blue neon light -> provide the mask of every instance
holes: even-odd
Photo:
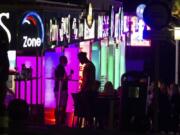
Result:
[[[35,12],[31,12],[27,13],[22,22],[22,25],[29,20],[26,19],[30,16],[37,18],[37,19],[39,22],[41,29],[41,35],[42,33],[41,38],[42,42],[44,42],[44,35],[45,35],[44,31],[44,27],[41,17]]]

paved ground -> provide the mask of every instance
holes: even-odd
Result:
[[[104,130],[96,129],[87,129],[69,128],[60,128],[53,126],[22,126],[24,127],[19,127],[9,128],[5,130],[4,129],[4,133],[11,135],[158,135],[158,133],[136,133],[122,132],[118,129],[102,129]],[[2,130],[1,131],[2,133]],[[1,132],[0,134],[1,135]]]

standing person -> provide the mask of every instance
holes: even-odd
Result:
[[[66,56],[60,56],[59,61],[59,63],[55,70],[55,85],[54,90],[56,102],[56,119],[57,125],[60,121],[61,126],[65,126],[66,114],[66,108],[68,96],[68,83],[69,75],[68,77],[65,69],[66,64],[67,66],[68,61]],[[71,75],[73,72],[74,71],[71,71]]]
[[[3,107],[5,107],[4,104],[5,99],[7,90],[7,86],[6,83],[8,79],[9,71],[9,61],[7,52],[8,50],[9,45],[7,36],[6,35],[3,29],[1,27],[0,29],[0,113],[2,113],[3,112],[5,108]]]
[[[87,92],[92,91],[93,87],[92,86],[94,85],[95,79],[95,67],[93,63],[87,58],[87,56],[86,52],[79,52],[78,54],[78,58],[81,64],[85,64],[83,71],[82,83],[81,88],[81,92]]]
[[[93,88],[95,80],[95,67],[93,63],[87,58],[87,56],[86,52],[79,52],[78,54],[78,58],[81,64],[85,64],[84,69],[83,67],[83,71],[82,75],[83,73],[81,88],[81,92],[80,90],[81,95],[81,99],[80,104],[82,105],[80,105],[82,110],[85,117],[86,123],[89,123],[84,126],[89,127],[91,127],[93,123],[92,112],[92,104],[94,99],[93,92]]]

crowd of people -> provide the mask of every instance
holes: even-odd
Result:
[[[157,118],[158,118],[157,123],[158,128],[162,133],[175,132],[173,133],[178,132],[179,125],[180,111],[180,87],[177,85],[172,83],[168,85],[164,85],[166,84],[162,82],[158,82],[157,88],[156,86],[155,88],[155,84],[153,81],[148,89],[147,104],[148,113],[148,117],[151,123],[153,124],[154,122],[154,117]],[[158,117],[154,116],[157,115]]]
[[[160,81],[157,88],[153,81],[150,86],[147,87],[147,105],[146,103],[147,111],[147,115],[148,119],[152,126],[154,123],[158,123],[158,129],[163,132],[178,132],[179,121],[180,115],[180,89],[178,85],[172,84],[166,85]],[[96,69],[94,65],[87,57],[85,52],[79,52],[77,57],[78,57],[80,63],[85,65],[83,69],[83,73],[82,82],[79,93],[83,99],[80,102],[85,110],[83,110],[86,114],[87,125],[90,127],[92,126],[94,119],[91,114],[92,110],[99,110],[95,108],[93,103],[98,103],[93,101],[97,98],[95,97],[101,96],[122,97],[122,92],[124,88],[120,87],[116,90],[115,90],[112,82],[108,81],[104,84],[104,89],[101,93],[99,90],[101,85],[99,80],[96,80],[95,77]],[[59,59],[59,64],[55,71],[55,85],[54,90],[56,102],[56,111],[55,115],[57,124],[65,125],[66,117],[66,109],[68,94],[68,81],[73,73],[73,71],[70,72],[70,75],[67,75],[65,68],[68,62],[67,57],[62,55]],[[0,113],[1,115],[4,106],[3,104],[5,100],[7,89],[6,83],[8,79],[9,69],[9,62],[7,54],[8,46],[7,37],[3,37],[4,36],[2,33],[0,36],[4,38],[1,40],[0,59]],[[96,119],[98,120],[98,124],[106,129],[107,124],[107,120],[103,119],[107,116],[107,113],[101,111],[97,112]],[[156,117],[159,119],[155,122]],[[117,117],[119,115],[114,115]]]

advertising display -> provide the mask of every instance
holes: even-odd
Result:
[[[19,34],[18,36],[19,42],[18,46],[19,45],[18,49],[23,49],[38,48],[42,48],[43,46],[45,33],[44,30],[44,25],[42,20],[39,14],[35,12],[31,11],[30,12],[26,12],[23,16],[22,20],[20,21],[19,28]]]
[[[78,30],[79,32],[78,27],[78,19],[76,18],[72,18],[71,21],[71,40],[72,42],[78,40]]]
[[[84,20],[84,40],[93,39],[95,38],[95,21],[93,17],[93,13],[92,9],[93,11],[92,6],[90,2],[87,14],[87,16]]]
[[[98,16],[98,25],[97,38],[99,39],[100,38],[104,38],[109,36],[109,16]]]
[[[89,28],[86,22],[85,20],[84,27],[84,40],[92,39],[95,38],[95,24],[94,21],[91,28]]]
[[[65,17],[63,17],[61,18],[59,32],[59,41],[61,42],[65,41],[63,42],[69,43],[70,41],[70,17],[72,16],[69,15]]]
[[[69,43],[70,44],[79,41],[79,39],[83,37],[83,30],[84,24],[80,22],[76,16],[72,16],[69,14],[66,16],[65,16],[50,18],[47,25],[46,24],[47,28],[46,28],[48,32],[47,33],[48,41],[47,39],[48,45],[48,47],[53,48],[59,46],[63,46],[67,47]]]
[[[16,37],[13,37],[14,34],[15,36],[16,29],[14,29],[15,23],[16,23],[15,18],[15,13],[8,11],[1,11],[0,9],[0,26],[4,31],[8,38],[9,46],[9,50],[13,50],[15,49],[15,45]]]
[[[135,16],[124,16],[124,30],[125,34],[126,32],[130,32],[132,33],[128,36],[130,36],[129,39],[130,37],[130,42],[127,43],[127,45],[132,46],[150,46],[150,40],[147,40],[143,39],[143,31],[146,30],[150,30],[150,28],[145,24],[143,20]]]
[[[84,35],[84,21],[81,17],[78,21],[78,29],[79,27],[78,35],[79,39],[83,39]],[[81,14],[82,14],[82,13],[81,12]]]
[[[50,22],[49,28],[50,26],[49,31],[49,39],[50,45],[57,45],[58,41],[58,23],[56,19],[54,18],[55,19],[50,19],[50,21],[49,24]]]
[[[115,26],[114,22],[115,24],[114,20],[115,22],[114,17],[114,9],[113,5],[111,9],[110,20],[110,37],[113,37],[114,35],[114,30],[115,29],[114,26],[115,28],[114,24]]]

